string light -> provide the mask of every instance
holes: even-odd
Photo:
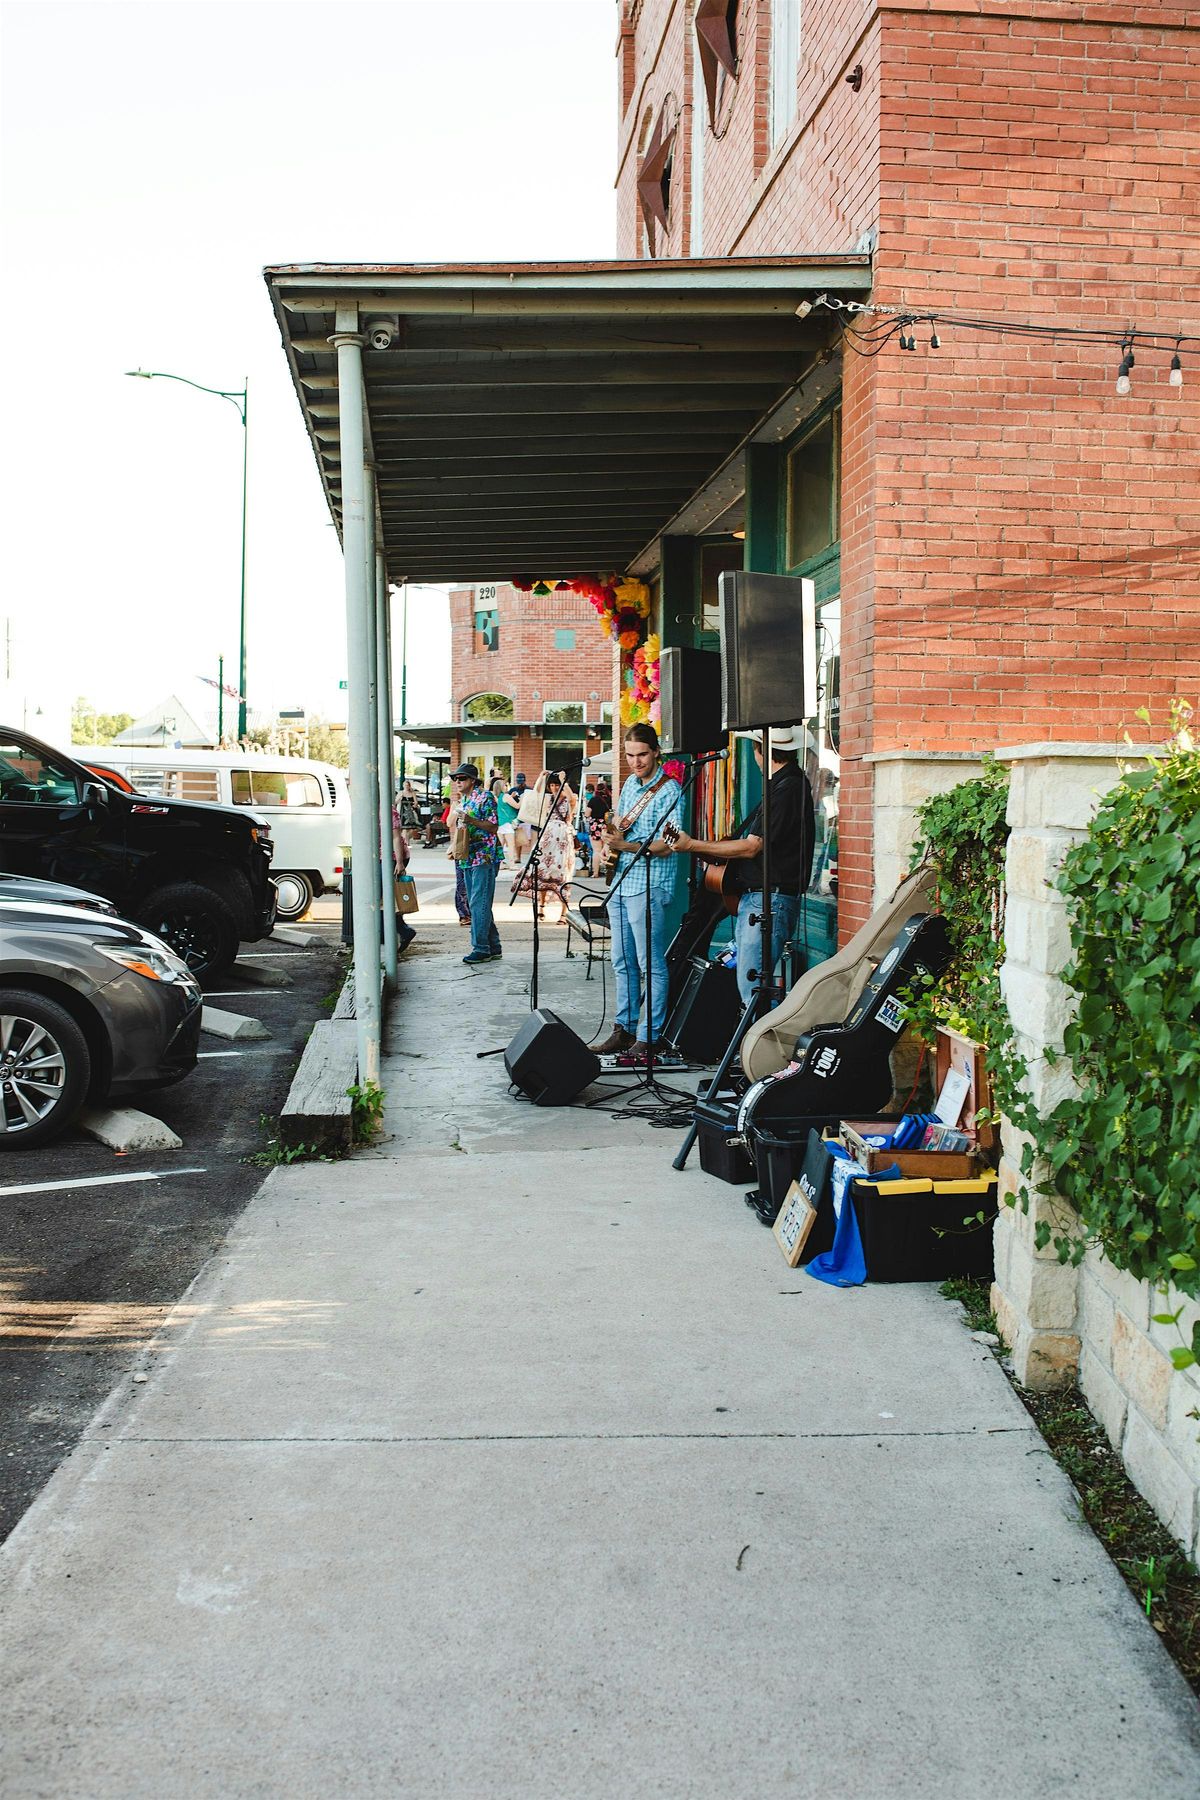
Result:
[[[828,294],[818,294],[811,306],[846,315],[841,334],[841,346],[864,358],[881,354],[894,339],[904,351],[916,351],[915,324],[930,325],[929,350],[941,348],[938,324],[987,335],[1034,338],[1075,345],[1115,346],[1121,351],[1116,384],[1118,394],[1125,398],[1132,390],[1131,373],[1136,365],[1136,349],[1165,351],[1173,346],[1167,382],[1176,389],[1183,386],[1181,346],[1200,343],[1200,337],[1132,327],[1116,330],[1102,326],[1072,326],[1015,319],[932,312],[916,314],[896,306],[866,301],[847,301]]]

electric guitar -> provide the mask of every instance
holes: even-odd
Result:
[[[733,864],[725,862],[708,862],[700,860],[703,888],[715,897],[720,899],[728,913],[733,916],[738,912],[741,896],[733,884]],[[679,828],[671,821],[666,821],[661,829],[661,840],[669,845],[673,845],[681,835]]]

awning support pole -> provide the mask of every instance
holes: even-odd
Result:
[[[384,967],[388,988],[394,991],[398,973],[398,935],[392,876],[394,861],[392,820],[395,780],[395,764],[393,735],[390,624],[390,603],[383,552],[377,541],[374,576],[377,642],[377,687],[380,829],[382,852],[382,911],[384,934]]]
[[[371,699],[371,647],[374,641],[373,581],[368,588],[364,422],[365,398],[362,362],[363,336],[357,331],[357,309],[337,309],[338,330],[331,339],[337,353],[341,457],[348,678],[354,954],[359,1084],[378,1083],[380,1072],[381,1002],[379,868],[379,815],[375,797],[378,772]]]
[[[374,853],[370,863],[374,906],[382,911],[385,863],[390,866],[391,854],[390,832],[385,843],[379,827],[380,814],[381,772],[379,757],[380,678],[379,672],[376,582],[376,535],[378,507],[374,460],[369,444],[364,453],[365,475],[365,578],[368,613],[370,680],[370,728],[372,737],[371,805],[376,824]],[[379,945],[381,968],[383,960],[383,922],[381,917],[376,941]]]

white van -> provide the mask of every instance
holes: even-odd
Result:
[[[232,751],[182,750],[149,746],[75,746],[72,754],[88,768],[114,771],[141,793],[246,807],[269,823],[274,847],[272,877],[278,890],[278,920],[302,918],[314,896],[341,883],[344,845],[350,843],[350,805],[345,771],[326,763],[300,758]]]

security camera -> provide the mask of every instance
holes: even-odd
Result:
[[[380,351],[390,349],[396,335],[396,325],[393,320],[386,318],[375,318],[368,321],[367,328],[368,339],[372,349]]]

